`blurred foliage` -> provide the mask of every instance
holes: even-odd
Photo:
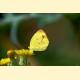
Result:
[[[64,14],[71,22],[73,24],[75,32],[77,33],[80,29],[80,13],[67,13],[69,14]]]

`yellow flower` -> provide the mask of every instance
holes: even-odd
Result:
[[[21,50],[14,50],[15,54],[20,55],[24,55],[24,50],[23,49]]]
[[[8,49],[7,54],[11,54],[13,51],[14,50],[9,50]]]
[[[8,57],[10,57],[10,58],[14,56],[14,50],[10,49],[12,50],[8,50],[7,53]]]
[[[33,55],[33,50],[28,50],[27,54],[26,52],[25,55]]]
[[[0,60],[0,65],[5,65],[9,63],[10,63],[11,59],[10,61],[10,58],[5,58]]]
[[[21,56],[26,55],[32,55],[33,53],[33,51],[31,50],[26,49],[23,49],[19,50],[14,50],[14,52],[18,55],[23,55]]]

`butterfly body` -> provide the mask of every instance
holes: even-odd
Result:
[[[49,41],[45,32],[41,29],[39,29],[33,36],[31,39],[29,49],[35,51],[42,51],[46,50],[47,46],[48,48]]]

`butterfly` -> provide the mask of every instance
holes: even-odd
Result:
[[[43,31],[45,30],[39,29],[32,37],[30,41],[29,49],[35,51],[45,51],[47,48],[49,44],[49,40],[45,32]]]

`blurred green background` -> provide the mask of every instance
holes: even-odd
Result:
[[[43,29],[46,33],[49,39],[50,43],[46,51],[39,52],[35,52],[36,55],[33,56],[29,58],[30,61],[32,66],[64,66],[79,66],[80,64],[80,14],[78,13],[46,13],[0,13],[0,59],[6,57],[6,53],[8,49],[20,49],[25,48],[25,49],[29,46],[30,40],[33,35],[39,28]]]

